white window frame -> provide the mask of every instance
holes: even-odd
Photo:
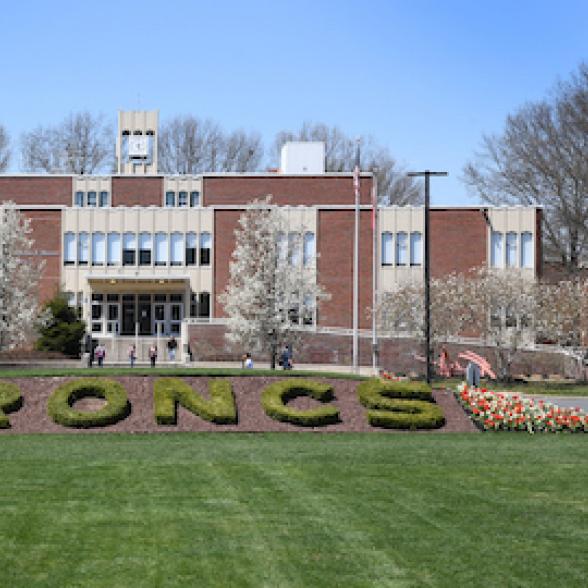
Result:
[[[385,231],[381,233],[381,266],[392,266],[394,259],[394,246],[393,233],[389,231]]]

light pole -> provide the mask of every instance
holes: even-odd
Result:
[[[424,229],[425,234],[424,243],[424,279],[425,283],[424,294],[425,318],[425,335],[426,357],[426,381],[430,384],[432,380],[432,367],[430,337],[430,243],[429,236],[430,214],[430,176],[447,176],[448,172],[437,172],[426,170],[422,172],[410,172],[406,175],[410,177],[425,177],[425,206]]]

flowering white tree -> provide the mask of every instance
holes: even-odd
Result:
[[[16,208],[13,203],[1,203],[0,208],[0,350],[11,349],[28,340],[33,334],[39,323],[38,292],[40,276],[43,265],[36,256],[33,250],[33,241],[30,237],[31,230],[30,223]]]
[[[294,326],[310,322],[313,318],[317,302],[330,296],[317,283],[313,269],[314,263],[302,264],[301,235],[287,234],[287,227],[281,212],[268,198],[264,201],[254,201],[241,216],[236,231],[236,246],[231,258],[229,283],[220,298],[228,318],[227,338],[230,342],[240,345],[244,350],[261,352],[269,354],[272,370],[275,366],[275,356],[279,345],[296,343],[301,331]]]

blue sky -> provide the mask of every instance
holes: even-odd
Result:
[[[567,79],[582,60],[588,60],[588,1],[395,1],[366,0],[362,2],[330,1],[182,1],[88,2],[72,1],[34,2],[23,0],[4,4],[0,24],[0,122],[7,127],[15,144],[22,132],[39,124],[55,124],[72,111],[87,110],[108,116],[114,124],[117,109],[158,108],[162,119],[181,113],[213,118],[229,130],[240,127],[261,132],[268,145],[278,130],[297,128],[305,119],[336,124],[351,135],[371,134],[407,168],[418,170],[426,168],[449,171],[450,177],[433,180],[433,204],[473,204],[460,180],[463,166],[478,147],[483,133],[499,132],[506,116],[526,102],[547,97],[558,79]],[[18,153],[11,167],[18,171]]]

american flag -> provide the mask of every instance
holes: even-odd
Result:
[[[356,158],[354,170],[353,184],[356,202],[359,202],[360,198],[360,147],[358,141],[356,153]]]

